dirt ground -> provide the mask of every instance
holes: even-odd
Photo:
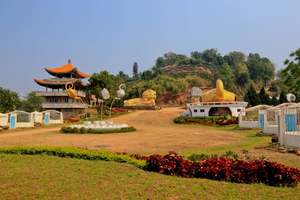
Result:
[[[47,128],[27,130],[21,130],[4,132],[0,133],[0,146],[28,145],[31,146],[45,145],[54,146],[67,146],[86,147],[89,149],[99,149],[98,145],[107,145],[110,150],[119,152],[124,151],[130,153],[166,153],[171,150],[180,151],[184,150],[203,149],[219,146],[236,144],[242,141],[244,136],[238,133],[223,131],[202,127],[179,125],[175,125],[172,120],[185,110],[178,108],[165,108],[161,110],[144,110],[138,111],[112,119],[115,124],[125,123],[130,126],[133,126],[138,130],[134,132],[106,134],[64,134],[59,132],[60,128]]]

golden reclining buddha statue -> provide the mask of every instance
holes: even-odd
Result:
[[[142,98],[136,98],[124,101],[124,107],[135,106],[155,106],[156,92],[150,89],[147,90],[142,93]]]
[[[223,84],[222,80],[218,79],[216,83],[216,88],[208,91],[202,94],[201,97],[201,102],[214,102],[231,101],[237,101],[237,98],[235,94],[231,92],[225,90]]]

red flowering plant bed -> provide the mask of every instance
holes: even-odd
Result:
[[[203,125],[213,126],[214,124],[215,123],[210,123],[208,122],[204,123],[192,122],[188,122],[184,121],[184,124],[190,124]]]
[[[282,164],[266,160],[256,160],[249,162],[242,160],[233,161],[233,159],[224,157],[211,158],[205,159],[199,162],[191,162],[182,156],[178,156],[176,152],[171,151],[165,156],[160,155],[142,156],[135,154],[129,156],[132,157],[147,161],[147,165],[146,170],[168,175],[177,176],[188,178],[205,178],[213,180],[225,181],[237,183],[263,183],[270,186],[279,186],[296,187],[300,180],[300,170],[296,168],[283,165]],[[125,153],[117,153],[119,154],[128,155]]]
[[[80,122],[80,120],[71,118],[68,118],[68,119],[71,123]]]
[[[126,113],[129,111],[125,109],[121,109],[115,108],[117,109],[112,108],[111,111],[115,113]]]
[[[230,120],[219,119],[221,120],[217,120],[216,123],[216,124],[221,125],[227,125],[234,124],[238,124],[238,120],[228,119]]]

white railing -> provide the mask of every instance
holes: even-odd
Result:
[[[54,108],[52,109],[57,108],[85,108],[86,104],[78,103],[43,103],[41,104],[42,108]]]
[[[66,91],[36,91],[36,96],[68,96],[68,95]],[[80,97],[86,97],[86,93],[82,91],[76,91],[77,96]]]
[[[241,102],[238,101],[234,102],[206,102],[192,103],[188,103],[186,104],[187,108],[189,108],[195,106],[221,106],[236,105],[246,107],[248,103],[246,102]]]

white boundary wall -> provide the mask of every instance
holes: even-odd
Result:
[[[48,113],[49,117],[49,124],[63,124],[63,116],[62,112],[61,112],[54,110],[48,110],[43,112],[46,116]],[[56,119],[53,118],[53,117],[53,115],[59,116],[54,118]]]
[[[9,125],[8,120],[8,114],[4,114],[0,113],[0,125],[3,126],[8,126]]]
[[[32,113],[28,113],[24,111],[16,111],[8,113],[10,116],[10,122],[9,124],[10,128],[25,128],[34,127],[34,120],[33,115]],[[24,113],[28,114],[29,121],[27,122],[18,122],[18,113]],[[11,121],[12,117],[15,117],[15,127],[12,127]]]
[[[34,122],[38,122],[43,123],[43,113],[41,112],[34,111],[36,112],[32,112],[34,118]]]
[[[281,145],[295,147],[300,148],[300,133],[299,129],[298,120],[297,118],[294,120],[296,123],[292,122],[293,123],[288,123],[290,122],[286,121],[287,115],[294,115],[297,117],[297,112],[299,108],[287,109],[289,108],[283,108],[280,113],[279,119],[278,136],[279,142]],[[290,127],[292,126],[293,128]]]
[[[239,117],[239,127],[246,128],[260,128],[260,126],[259,121],[243,121],[243,116],[245,116],[245,112],[244,110],[240,112]]]

